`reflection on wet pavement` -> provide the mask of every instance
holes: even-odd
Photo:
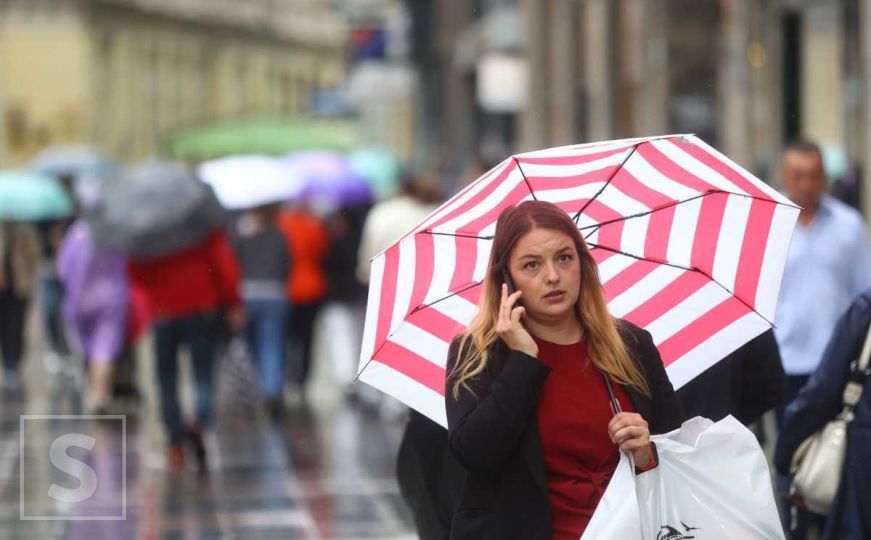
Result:
[[[395,479],[395,455],[401,433],[401,423],[387,423],[339,402],[290,409],[283,421],[276,424],[249,418],[222,418],[209,435],[210,472],[204,476],[191,469],[174,476],[165,469],[159,428],[153,411],[116,419],[78,419],[61,416],[50,418],[29,415],[80,415],[78,394],[64,381],[45,384],[40,365],[31,366],[27,393],[5,393],[0,401],[0,538],[92,540],[111,539],[412,539],[411,521],[399,495]],[[47,495],[53,486],[63,494],[87,494],[89,470],[97,481],[92,495],[81,501],[63,503]],[[59,440],[72,443],[52,450],[52,444]],[[64,439],[68,434],[79,434],[87,439]],[[56,519],[72,516],[88,518],[83,520]]]

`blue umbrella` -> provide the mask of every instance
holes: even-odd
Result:
[[[84,146],[64,146],[50,148],[40,153],[30,164],[31,168],[37,171],[54,176],[71,176],[77,182],[93,179],[100,180],[114,177],[118,172],[118,168],[112,160],[96,149]]]
[[[352,169],[369,182],[377,199],[387,199],[396,193],[399,183],[400,172],[400,165],[395,156],[387,150],[375,148],[363,148],[350,153],[348,157]]]

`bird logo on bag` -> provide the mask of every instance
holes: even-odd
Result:
[[[699,530],[699,527],[691,527],[680,521],[686,533],[683,533],[673,527],[668,525],[662,526],[660,531],[657,536],[657,540],[689,540],[697,538],[689,535],[690,531]]]

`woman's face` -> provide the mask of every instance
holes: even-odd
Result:
[[[540,228],[534,228],[519,239],[511,253],[509,260],[509,271],[517,289],[522,291],[521,302],[526,309],[526,316],[543,321],[560,319],[573,314],[580,290],[580,263],[574,243],[568,235],[555,230]]]

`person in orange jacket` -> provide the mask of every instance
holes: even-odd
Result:
[[[185,250],[153,259],[130,261],[128,269],[132,282],[140,287],[148,299],[154,335],[162,418],[168,435],[167,463],[170,469],[177,472],[184,468],[184,444],[190,442],[201,471],[207,467],[206,452],[201,432],[211,422],[214,357],[214,334],[222,312],[226,314],[229,326],[237,331],[244,325],[244,316],[238,291],[239,269],[226,236],[221,230],[216,230],[198,244]],[[186,427],[180,409],[177,390],[178,364],[178,352],[182,344],[186,345],[190,352],[196,389],[196,420]]]
[[[296,205],[283,210],[278,217],[277,226],[286,236],[293,266],[288,279],[286,293],[293,307],[293,316],[287,333],[291,341],[299,344],[298,351],[289,357],[289,372],[303,399],[312,361],[313,329],[314,323],[327,292],[328,286],[323,264],[329,248],[329,239],[327,230],[323,222],[303,205]]]

